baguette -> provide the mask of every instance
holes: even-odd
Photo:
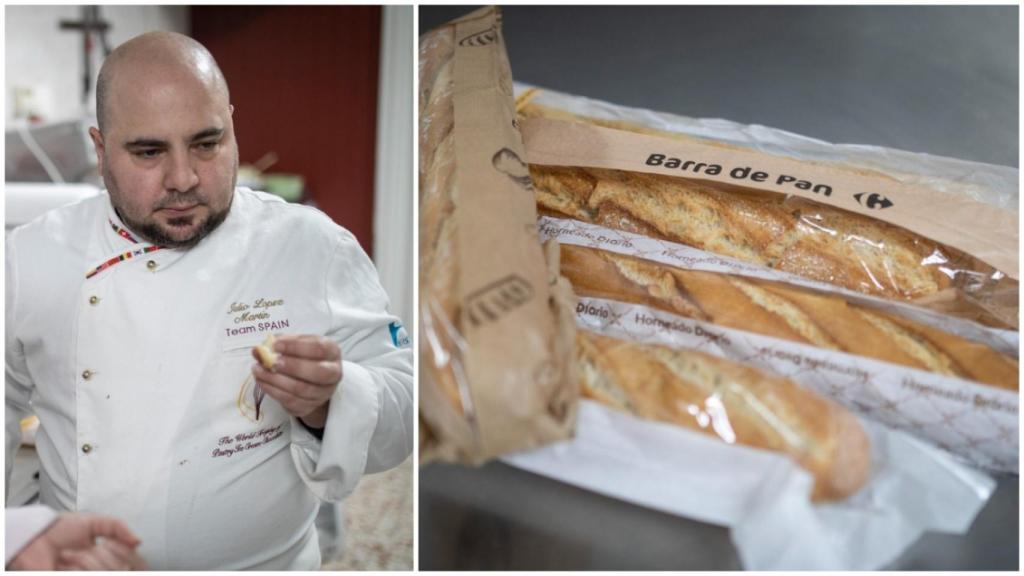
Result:
[[[420,294],[421,317],[429,337],[420,341],[428,346],[420,356],[429,362],[427,373],[449,404],[460,416],[466,413],[459,386],[460,359],[455,356],[459,349],[457,328],[459,309],[456,297],[457,263],[456,221],[454,214],[456,208],[454,134],[453,70],[454,52],[454,26],[444,26],[424,35],[420,42],[420,88],[419,99],[420,121],[420,229],[419,240],[421,289]]]
[[[973,381],[1008,390],[1019,390],[1017,360],[985,346],[899,316],[851,303],[838,296],[775,282],[709,272],[685,270],[611,252],[564,244],[561,249],[561,274],[570,280],[577,295],[632,302],[698,320],[746,331]]]
[[[841,499],[854,493],[867,481],[870,469],[870,453],[868,439],[859,422],[849,411],[789,380],[754,368],[691,350],[680,350],[658,345],[631,343],[580,330],[577,335],[581,387],[584,395],[610,407],[631,413],[639,417],[675,424],[720,438],[725,441],[784,453],[813,475],[815,481],[812,497],[815,501]]]
[[[500,9],[487,6],[421,37],[419,76],[419,292],[420,330],[419,413],[433,440],[423,445],[422,463],[435,459],[476,464],[498,455],[561,440],[571,435],[578,393],[573,361],[575,324],[568,281],[557,279],[557,262],[546,262],[536,233],[536,212],[519,134],[513,116],[511,78],[500,28]]]
[[[538,205],[543,214],[571,218],[683,244],[887,299],[922,300],[922,304],[992,325],[1017,329],[1017,282],[971,256],[888,223],[809,200],[756,191],[724,184],[660,175],[600,169],[531,165]],[[656,130],[623,121],[589,118],[529,102],[533,95],[528,92],[519,97],[518,109],[521,117],[540,117],[580,122],[682,140],[694,140],[691,136]],[[738,147],[701,139],[703,143],[725,148]],[[844,167],[855,172],[870,172],[859,168]]]
[[[938,245],[889,224],[797,198],[751,192],[675,177],[601,169],[567,168],[530,165],[539,206],[549,213],[675,242],[869,294],[892,298],[911,299],[934,294],[952,285],[950,279],[936,266],[922,266],[922,261],[936,253],[943,253]]]

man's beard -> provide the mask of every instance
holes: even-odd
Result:
[[[103,175],[115,211],[126,226],[148,242],[165,248],[178,249],[189,249],[195,246],[226,220],[233,201],[234,185],[237,175],[232,180],[231,194],[227,207],[220,211],[211,210],[206,219],[190,237],[180,240],[174,238],[154,220],[144,221],[135,220],[119,209],[115,199],[121,199],[121,190],[112,174],[105,170]],[[186,192],[175,192],[170,194],[156,206],[154,211],[162,208],[192,204],[209,206],[193,189]],[[197,215],[189,215],[171,218],[167,222],[172,228],[175,224],[190,225]]]
[[[118,213],[124,223],[131,229],[151,243],[165,248],[180,249],[189,249],[193,247],[216,229],[226,218],[230,210],[230,206],[218,212],[211,212],[198,229],[189,238],[178,240],[172,237],[154,219],[147,222],[134,222],[125,218],[123,214]],[[199,216],[192,215],[168,219],[167,224],[172,227],[176,224],[189,225]]]

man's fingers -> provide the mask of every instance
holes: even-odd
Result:
[[[62,563],[66,564],[77,570],[92,571],[125,570],[130,569],[127,565],[116,561],[109,552],[104,551],[98,547],[94,547],[86,550],[66,550],[61,553],[61,557]]]
[[[326,402],[326,400],[319,401],[302,398],[294,395],[288,392],[269,385],[264,385],[264,390],[266,394],[278,402],[290,415],[301,418],[309,414],[322,404]]]
[[[270,372],[258,365],[253,365],[253,376],[268,393],[270,389],[275,389],[305,400],[323,400],[331,395],[324,386],[300,380],[281,372]]]
[[[65,550],[60,552],[59,557],[60,561],[57,566],[57,569],[63,571],[82,571],[87,569],[84,564],[83,560],[88,552],[84,550]]]
[[[316,361],[286,356],[281,354],[273,372],[267,370],[257,363],[252,366],[253,377],[266,394],[278,402],[290,415],[301,418],[306,416],[328,402],[333,394],[341,377],[340,362]]]
[[[46,536],[44,535],[38,537],[20,551],[15,556],[6,567],[9,570],[25,571],[32,570],[44,571],[54,570],[58,559],[55,555],[53,544],[46,541]]]
[[[340,347],[334,341],[323,336],[313,335],[282,335],[277,338],[274,348],[277,352],[290,356],[312,360],[319,360],[338,361],[341,357]]]
[[[140,541],[138,538],[124,523],[117,519],[103,516],[91,516],[89,519],[90,527],[93,537],[103,537],[118,541],[128,546],[135,547],[139,545]]]
[[[318,361],[281,355],[274,367],[274,371],[317,386],[334,386],[341,380],[341,364],[335,361]]]
[[[253,368],[254,375],[266,394],[278,402],[287,412],[293,416],[301,418],[306,416],[329,401],[331,394],[330,389],[310,385],[280,374],[267,372],[258,368]],[[264,374],[267,378],[263,379]]]
[[[127,546],[115,540],[106,540],[88,549],[76,550],[65,550],[61,552],[61,563],[71,569],[95,571],[104,570],[141,570],[146,568],[145,562],[132,547]]]
[[[108,540],[99,545],[109,553],[109,557],[113,558],[121,565],[123,565],[132,570],[140,570],[145,569],[145,562],[137,552],[134,547],[127,546],[116,540]]]
[[[267,370],[258,364],[254,367],[253,372],[254,377],[262,381],[276,381],[280,387],[285,387],[292,382],[304,384],[311,388],[327,388],[332,390],[337,385],[341,378],[341,367],[339,363],[327,361],[313,361],[288,357],[281,355],[275,365],[273,372]]]
[[[280,402],[289,401],[297,401],[320,402],[325,401],[329,396],[323,389],[297,380],[286,375],[268,372],[260,367],[254,367],[253,372],[256,380],[265,392]]]

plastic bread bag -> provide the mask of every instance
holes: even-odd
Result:
[[[590,399],[571,400],[578,422],[574,438],[502,456],[510,464],[638,504],[730,527],[747,568],[879,568],[892,560],[925,530],[964,533],[993,490],[993,480],[905,434],[866,420],[797,380],[728,356],[722,350],[673,340],[665,330],[635,336],[620,330],[609,312],[607,323],[587,323],[593,300],[580,300],[575,319],[583,329],[568,343],[578,371],[573,377]],[[508,265],[493,244],[511,244],[496,222],[481,216],[476,235],[464,234],[462,216],[479,214],[464,207],[480,188],[443,183],[459,176],[438,168],[448,165],[458,169],[459,104],[447,113],[454,118],[454,130],[446,129],[437,105],[445,100],[444,76],[467,68],[436,64],[421,67],[421,343],[421,455],[469,460],[480,454],[474,423],[486,420],[476,401],[498,389],[469,374],[472,327],[466,320],[468,300],[445,296],[467,293],[454,275],[466,272],[465,250],[490,248],[489,267]],[[476,149],[512,182],[526,186],[532,203],[539,188],[509,155],[496,154],[481,140]],[[437,40],[424,37],[420,48],[443,53],[445,45],[467,48],[494,44],[483,27]],[[513,125],[513,117],[500,110],[470,118],[497,133]],[[492,204],[491,209],[537,233],[537,221],[519,222],[516,210]],[[503,342],[509,352],[529,338],[529,324],[522,324],[517,339]],[[561,252],[548,253],[549,278],[555,279]],[[605,223],[602,233],[616,243],[622,230]],[[517,158],[529,160],[533,150],[511,147]],[[718,325],[704,325],[699,336],[721,333]],[[511,406],[522,401],[508,394],[501,399]],[[650,314],[670,314],[647,303]],[[556,289],[554,303],[566,295]],[[508,80],[498,73],[496,85]],[[634,305],[614,300],[616,306]]]
[[[1018,472],[1019,362],[1009,351],[1016,352],[1016,340],[1003,333],[989,335],[1004,351],[886,311],[849,301],[834,294],[738,275],[678,268],[635,256],[685,248],[575,222],[543,221],[541,234],[562,237],[561,272],[571,283],[579,299],[577,314],[581,324],[636,338],[651,339],[700,350],[772,370],[833,399],[852,410],[925,439],[972,464],[1001,472]],[[579,239],[600,238],[603,233],[615,237],[615,251],[594,248]]]
[[[772,372],[704,352],[649,339],[640,339],[597,325],[587,325],[582,318],[577,343],[582,397],[577,433],[573,440],[503,457],[510,464],[587,489],[655,509],[728,527],[745,568],[758,570],[793,569],[878,569],[893,560],[926,530],[963,534],[995,488],[992,479],[901,433],[864,420],[818,394]]]
[[[536,228],[536,210],[515,118],[510,73],[501,35],[499,10],[487,7],[422,36],[419,51],[420,324],[419,422],[421,464],[437,459],[474,464],[509,451],[542,445],[571,435],[575,421],[576,385],[571,358],[574,328],[568,286],[547,266]]]
[[[718,325],[734,332],[739,347],[715,347],[714,353],[741,360],[752,359],[836,400],[859,413],[921,437],[975,465],[998,471],[1018,471],[1018,332],[989,314],[986,324],[975,321],[988,310],[1010,310],[1013,306],[980,308],[966,303],[981,292],[938,305],[938,297],[923,303],[835,284],[837,273],[809,279],[803,270],[787,270],[757,261],[755,233],[785,229],[778,220],[788,214],[764,203],[809,203],[803,199],[715,184],[716,189],[692,179],[606,169],[532,165],[540,210],[560,217],[541,218],[542,236],[600,251],[569,250],[576,257],[563,259],[563,270],[580,294],[638,304],[696,320],[705,330]],[[628,109],[553,93],[540,103],[550,93],[526,89],[519,99],[521,113],[563,118],[571,111],[602,117],[601,123],[636,131],[636,123],[700,132],[702,138],[719,134],[728,144],[711,144],[734,155],[736,140],[773,142],[772,152],[783,153],[790,144],[805,159],[851,162],[850,156],[876,159],[873,165],[894,172],[904,164],[903,181],[934,186],[945,181],[946,196],[989,209],[983,202],[1008,201],[1017,184],[1003,177],[1017,171],[933,157],[923,159],[903,152],[857,148],[856,152],[762,128],[746,128],[720,121],[698,121]],[[782,247],[792,261],[804,257],[788,255],[803,241],[813,253],[820,238],[856,238],[808,258],[833,272],[844,247],[866,247],[868,257],[848,253],[846,262],[870,275],[872,257],[891,279],[899,277],[888,252],[907,253],[892,249],[893,241],[910,237],[906,231],[859,214],[844,214],[844,233],[816,218],[813,227],[805,214],[789,214],[808,235]],[[577,145],[573,125],[541,125],[549,135],[527,141],[529,155],[570,165],[588,163],[592,157],[621,161],[616,134],[597,152],[572,148],[551,134]],[[838,218],[836,209],[822,205],[812,214]],[[1010,287],[1016,301],[1015,281],[1005,277],[991,286]],[[632,322],[632,329],[647,333],[666,324],[643,325]],[[679,242],[682,232],[667,240],[664,230],[687,232],[690,241]],[[644,224],[635,215],[646,210],[653,216]],[[914,170],[931,172],[916,179],[906,175]],[[699,337],[682,345],[704,345]],[[737,246],[748,251],[724,256]],[[908,278],[923,267],[909,266]],[[947,306],[958,301],[958,311]]]
[[[575,439],[502,458],[526,470],[650,508],[728,527],[744,566],[749,569],[878,569],[893,561],[925,531],[964,534],[995,488],[992,479],[959,463],[949,455],[900,432],[855,415],[807,384],[804,375],[833,370],[854,374],[867,362],[862,358],[844,358],[811,346],[793,356],[795,344],[765,337],[751,345],[744,340],[757,336],[662,312],[658,290],[631,291],[605,274],[601,263],[574,253],[599,251],[562,244],[560,269],[580,296],[577,306],[577,353],[582,397]],[[591,290],[623,300],[636,296],[652,307],[590,297]],[[793,357],[802,359],[803,368],[777,373]],[[616,236],[618,245],[640,244],[635,237]],[[632,281],[643,277],[639,269],[624,268]],[[864,382],[853,377],[851,390]],[[785,360],[776,365],[763,359]],[[705,310],[715,310],[705,299]]]
[[[838,146],[758,126],[743,126],[722,120],[699,120],[621,107],[521,85],[517,104],[541,212],[668,240],[859,293],[906,302],[996,327],[1018,328],[1016,169],[862,146]]]
[[[606,326],[586,323],[582,314],[577,342],[582,397],[577,433],[573,440],[503,457],[510,464],[587,489],[658,510],[728,527],[745,568],[758,570],[793,569],[878,569],[892,561],[926,530],[963,534],[995,488],[993,480],[954,461],[947,455],[904,434],[860,418],[818,394],[772,372],[662,340],[637,338]]]

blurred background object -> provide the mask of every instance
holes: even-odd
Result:
[[[87,129],[95,124],[95,80],[106,54],[128,39],[147,31],[164,30],[190,35],[205,45],[217,60],[229,84],[240,155],[239,185],[274,193],[287,200],[315,206],[353,233],[375,263],[391,300],[391,311],[412,326],[412,53],[413,19],[411,6],[7,6],[5,10],[5,227],[7,231],[52,208],[103,192]],[[409,463],[389,473],[365,477],[357,493],[341,506],[325,505],[318,519],[325,566],[344,562],[366,569],[412,569],[412,478]],[[18,456],[15,482],[33,482],[32,446],[24,446]],[[371,540],[344,533],[353,526],[376,526]],[[380,502],[383,494],[398,504],[380,510],[364,505],[359,499]],[[34,497],[31,485],[10,490],[21,499]],[[374,546],[372,555],[359,545]]]
[[[698,6],[551,6],[511,6],[503,13],[503,26],[514,80],[613,103],[700,118],[722,118],[744,124],[760,124],[831,142],[881,146],[1014,167],[1018,166],[1018,6]],[[421,7],[418,21],[420,34],[475,9],[476,5]]]
[[[48,182],[59,183],[70,182],[100,184],[100,179],[96,169],[96,159],[88,135],[88,124],[80,119],[45,123],[11,122],[5,136],[5,160],[6,180],[20,182]]]

